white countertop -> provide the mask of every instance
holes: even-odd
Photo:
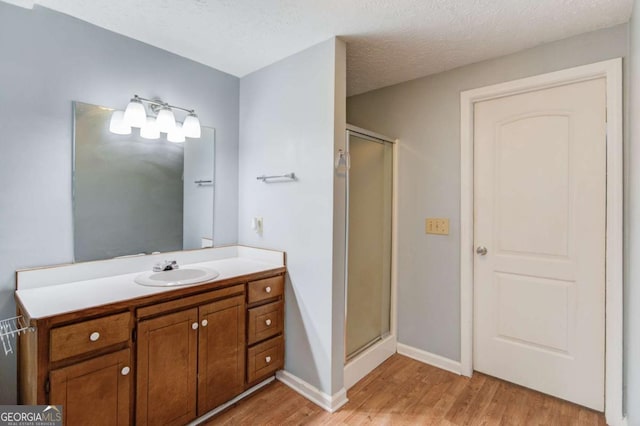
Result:
[[[43,318],[79,310],[171,291],[180,288],[197,286],[202,284],[195,284],[187,286],[159,287],[151,287],[139,285],[134,282],[135,277],[145,271],[141,270],[136,272],[64,283],[33,288],[17,289],[16,294],[29,317],[33,319]],[[219,271],[219,276],[208,283],[245,275],[262,272],[282,267],[284,263],[269,261],[252,257],[236,257],[227,258],[188,264],[179,264],[183,268],[201,266]]]

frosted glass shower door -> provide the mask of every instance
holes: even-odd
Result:
[[[391,274],[392,182],[393,147],[391,143],[385,142],[348,132],[348,149],[350,156],[350,168],[348,174],[347,289],[346,330],[346,354],[348,360],[390,333]]]

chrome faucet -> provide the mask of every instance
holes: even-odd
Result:
[[[175,260],[166,260],[163,262],[157,263],[157,264],[153,266],[153,271],[156,272],[169,271],[180,268],[179,267],[179,266]]]

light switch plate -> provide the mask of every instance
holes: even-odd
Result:
[[[263,231],[263,218],[261,217],[254,217],[251,222],[251,226],[252,228],[257,234],[262,235]]]
[[[425,234],[448,235],[449,233],[449,218],[427,218],[425,222]]]

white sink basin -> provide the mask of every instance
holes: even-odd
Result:
[[[211,281],[219,276],[219,272],[205,267],[190,267],[188,268],[157,272],[146,272],[137,276],[134,281],[138,284],[146,286],[166,287],[171,286],[177,286],[195,284]]]

